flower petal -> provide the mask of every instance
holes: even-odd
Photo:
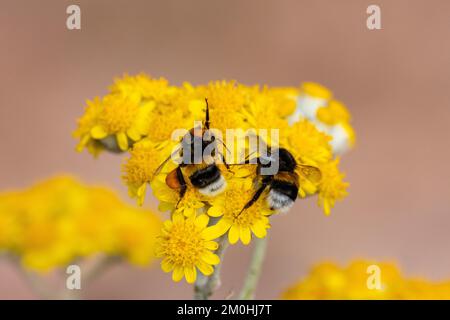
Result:
[[[96,126],[94,126],[90,131],[91,136],[95,139],[101,139],[105,138],[108,134],[104,128],[102,126],[98,125]]]
[[[182,266],[176,266],[173,271],[172,276],[173,281],[178,282],[183,278],[184,274],[184,270]]]
[[[165,272],[171,272],[174,268],[174,264],[167,259],[165,259],[161,261],[161,269]]]
[[[234,225],[230,228],[228,235],[228,237],[230,244],[235,244],[239,239],[240,234],[239,231],[239,227],[238,227]]]
[[[251,235],[250,228],[248,227],[242,227],[239,229],[240,233],[240,238],[242,242],[244,245],[248,245],[250,243],[251,239]]]
[[[254,233],[256,237],[260,238],[264,238],[267,234],[267,232],[265,226],[262,222],[258,221],[257,221],[250,227],[252,232]]]
[[[197,274],[196,270],[194,266],[188,266],[184,267],[184,274],[187,282],[190,283],[194,283],[196,279]]]
[[[206,251],[202,254],[201,259],[202,261],[206,263],[211,265],[215,265],[220,263],[220,258],[215,254],[209,251]]]
[[[131,128],[127,130],[127,134],[133,141],[137,141],[140,140],[141,136],[138,130],[134,128]]]
[[[183,215],[183,214],[175,212],[172,217],[172,220],[174,224],[179,224],[184,223],[185,219]]]
[[[206,241],[204,244],[205,248],[210,249],[208,250],[213,250],[213,251],[218,249],[219,246],[217,242],[213,241]]]
[[[219,238],[221,236],[227,232],[231,225],[223,219],[221,219],[218,223],[212,226],[206,228],[202,231],[202,235],[205,240],[211,240]]]
[[[204,214],[201,215],[197,217],[195,222],[198,227],[202,230],[206,228],[208,224],[209,220],[209,219],[208,215]]]
[[[123,132],[118,132],[116,135],[117,142],[120,149],[120,150],[125,151],[128,149],[128,139],[127,135]]]
[[[219,217],[223,215],[223,208],[219,206],[212,206],[212,207],[208,209],[207,214],[212,217]]]
[[[199,261],[196,265],[200,272],[207,276],[211,275],[214,271],[214,269],[211,265],[206,263],[202,261]]]
[[[189,218],[190,217],[196,216],[195,215],[195,209],[190,207],[186,207],[183,212],[184,215]]]

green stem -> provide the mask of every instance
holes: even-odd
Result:
[[[220,272],[223,261],[224,254],[226,249],[228,245],[227,236],[225,235],[218,239],[219,247],[215,253],[220,257],[220,263],[214,267],[214,272],[209,276],[204,276],[203,274],[199,273],[196,281],[194,287],[194,299],[199,300],[207,300],[214,292],[220,284]]]
[[[243,287],[239,296],[239,300],[248,300],[253,299],[259,278],[262,270],[262,266],[267,246],[267,236],[262,239],[255,239],[252,257],[246,278],[245,278]]]

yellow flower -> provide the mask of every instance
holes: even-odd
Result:
[[[326,262],[315,265],[307,276],[286,290],[282,295],[282,299],[290,299],[294,300],[303,299],[450,299],[450,281],[438,282],[431,282],[425,279],[409,278],[403,276],[398,268],[394,263],[363,260],[354,260],[347,267],[343,267],[331,262]],[[367,284],[369,275],[370,276],[375,274],[368,272],[370,266],[376,266],[380,272],[380,288],[369,288]]]
[[[287,129],[286,137],[284,141],[286,147],[296,159],[297,163],[317,167],[327,163],[332,160],[332,155],[331,148],[329,144],[330,137],[320,131],[310,122],[306,120],[302,120]],[[297,173],[299,177],[299,194],[302,198],[308,195],[315,194],[318,190],[320,181],[310,180],[308,179],[297,170]]]
[[[126,74],[121,78],[116,79],[114,83],[110,88],[110,92],[119,94],[136,102],[147,101],[153,101],[157,104],[161,103],[166,104],[171,103],[173,96],[177,94],[178,88],[173,86],[170,86],[168,81],[162,77],[158,79],[150,77],[143,73],[134,76],[130,76]]]
[[[190,130],[194,125],[194,119],[187,110],[183,110],[175,107],[175,105],[160,105],[162,106],[155,107],[150,116],[151,120],[149,128],[147,132],[148,137],[154,142],[159,144],[163,144],[169,141],[178,142],[173,140],[172,135],[175,130],[180,129]],[[198,119],[199,121],[203,120],[204,116]],[[175,137],[181,140],[182,137]]]
[[[213,241],[206,240],[203,235],[207,227],[209,220],[208,216],[204,214],[196,217],[194,216],[187,218],[180,214],[174,214],[172,219],[164,222],[160,238],[159,239],[157,249],[157,256],[162,257],[161,267],[164,272],[172,272],[172,279],[178,283],[184,276],[188,283],[194,283],[197,276],[197,269],[205,275],[208,276],[212,274],[214,270],[213,265],[219,264],[220,260],[218,256],[212,252],[218,248],[218,243]]]
[[[239,112],[245,107],[249,105],[250,99],[250,95],[244,86],[238,86],[235,81],[219,81],[215,82],[211,82],[207,85],[197,87],[197,94],[198,98],[189,107],[196,120],[204,120],[205,114],[205,106],[204,99],[207,97],[210,111],[211,128],[220,130],[225,138],[227,129],[243,128],[246,126],[243,115]],[[204,103],[198,103],[198,101],[202,101]]]
[[[269,208],[263,196],[249,208],[243,211],[242,210],[247,202],[251,199],[255,191],[251,178],[235,178],[228,181],[228,187],[223,193],[209,201],[211,205],[207,213],[210,217],[220,217],[219,221],[205,232],[206,239],[216,239],[228,232],[228,239],[231,244],[235,244],[239,240],[246,245],[251,242],[252,233],[259,238],[263,238],[267,235],[267,230],[270,226],[268,217],[273,213]]]
[[[130,208],[117,215],[112,234],[116,234],[115,243],[115,250],[129,262],[132,264],[140,266],[147,266],[152,260],[154,256],[154,252],[157,239],[156,235],[159,233],[162,224],[158,216],[154,215],[150,215],[144,210]]]
[[[122,95],[116,94],[109,94],[102,100],[103,109],[100,115],[98,124],[91,129],[90,133],[92,138],[106,143],[105,139],[115,135],[115,142],[113,139],[110,149],[115,150],[124,151],[128,150],[130,143],[140,140],[142,136],[146,135],[148,131],[150,123],[150,113],[154,106],[154,102],[149,102],[142,104]]]
[[[246,109],[243,107],[241,112],[245,119],[245,128],[266,129],[280,129],[285,128],[289,125],[285,117],[286,113],[292,112],[295,107],[295,100],[290,99],[286,96],[277,91],[272,90],[266,87],[261,90],[257,87],[252,90],[248,89],[251,99]]]
[[[154,248],[157,232],[160,228],[160,219],[151,212],[146,210],[138,210],[126,205],[110,190],[99,187],[87,187],[71,177],[62,176],[46,180],[37,184],[26,190],[0,195],[0,251],[5,251],[12,255],[17,256],[25,267],[38,271],[47,271],[57,267],[63,267],[77,259],[100,254],[126,258],[131,263],[141,265],[148,264],[154,257]]]
[[[306,120],[302,120],[302,121],[295,123],[289,130],[287,137],[288,148],[293,154],[298,162],[303,164],[316,166],[322,163],[326,163],[332,159],[332,152],[329,143],[330,137],[320,131],[310,122]]]
[[[152,182],[157,169],[171,153],[171,149],[169,144],[166,144],[166,147],[162,149],[158,149],[156,144],[147,139],[144,139],[137,143],[129,150],[130,156],[122,167],[123,174],[123,178],[128,187],[129,193],[132,198],[137,198],[138,204],[142,205],[144,201],[148,184]],[[162,168],[161,173],[166,173],[174,167],[174,163],[170,161]]]
[[[318,130],[325,133],[331,137],[330,143],[334,154],[339,155],[344,153],[354,146],[355,142],[355,134],[350,122],[351,119],[350,114],[345,106],[342,102],[333,99],[331,91],[317,83],[303,83],[298,97],[297,106],[295,110],[288,118],[290,124],[293,124],[304,119],[308,120],[316,126]]]
[[[85,148],[87,148],[89,152],[96,156],[100,153],[103,148],[102,147],[100,142],[92,139],[91,134],[91,129],[96,125],[101,114],[103,110],[101,99],[97,96],[93,101],[87,100],[84,115],[78,119],[78,128],[74,131],[73,136],[80,140],[76,148],[77,151],[80,152]]]
[[[339,158],[337,158],[330,162],[324,164],[320,166],[322,177],[319,187],[318,205],[322,207],[326,215],[329,215],[331,210],[335,203],[335,201],[343,199],[347,194],[348,183],[343,181],[345,175],[338,170]]]

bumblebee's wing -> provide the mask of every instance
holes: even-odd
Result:
[[[181,184],[178,178],[177,169],[176,167],[175,169],[168,173],[165,180],[166,184],[172,189],[177,189],[181,187]]]
[[[181,146],[180,146],[168,157],[161,163],[155,171],[153,175],[153,177],[154,177],[160,173],[163,168],[168,162],[171,159],[176,156],[179,152],[181,148]]]
[[[301,176],[312,182],[316,184],[320,182],[322,177],[322,175],[320,169],[316,167],[307,165],[299,164],[297,166],[297,170],[300,175]]]

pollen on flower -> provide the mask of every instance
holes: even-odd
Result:
[[[139,105],[131,100],[118,95],[110,95],[105,98],[103,103],[104,105],[104,109],[101,115],[100,120],[104,126],[106,131],[109,133],[125,132],[127,130],[131,127],[137,116],[139,111]]]
[[[231,179],[229,188],[222,194],[210,201],[211,207],[208,211],[208,215],[215,217],[220,217],[220,220],[206,232],[208,238],[213,239],[217,238],[228,232],[229,243],[233,244],[240,240],[245,244],[250,244],[252,232],[257,238],[265,238],[267,231],[270,226],[268,217],[273,213],[267,205],[263,196],[250,207],[243,211],[243,209],[247,202],[252,198],[254,191],[250,177],[244,179]]]
[[[123,167],[123,178],[129,188],[130,196],[138,198],[138,201],[141,205],[146,192],[140,192],[147,184],[151,182],[156,170],[160,163],[160,159],[157,155],[154,145],[149,140],[143,140],[142,142],[136,143],[130,151],[130,156],[124,164]]]
[[[210,275],[213,271],[213,266],[220,262],[219,257],[211,252],[218,248],[218,244],[213,241],[206,240],[203,235],[203,231],[206,229],[209,220],[206,215],[202,215],[195,217],[185,218],[183,215],[175,214],[172,219],[164,222],[163,229],[158,241],[157,250],[157,255],[163,259],[161,265],[163,271],[168,272],[173,271],[172,277],[174,281],[180,281],[184,276],[189,284],[195,282],[197,275],[197,269],[205,275]]]
[[[329,136],[321,132],[310,122],[306,120],[301,121],[296,123],[289,129],[289,132],[287,138],[289,148],[300,163],[304,163],[310,165],[317,165],[321,163],[326,163],[332,159],[332,154],[330,144],[329,145],[330,138]]]

